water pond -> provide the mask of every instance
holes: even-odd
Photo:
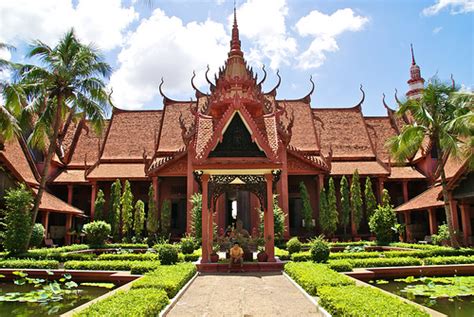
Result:
[[[415,278],[411,276],[403,279],[397,279],[388,281],[382,280],[370,281],[373,285],[390,292],[408,299],[452,317],[470,317],[474,316],[474,276],[445,277]]]

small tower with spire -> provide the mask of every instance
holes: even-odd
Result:
[[[421,77],[421,73],[420,68],[416,63],[414,53],[413,46],[411,43],[411,49],[412,63],[410,67],[410,78],[407,82],[409,87],[409,89],[406,94],[407,98],[410,99],[416,99],[421,97],[422,92],[424,88],[424,84],[425,80]]]

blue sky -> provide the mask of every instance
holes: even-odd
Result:
[[[312,98],[312,107],[351,107],[360,100],[359,84],[363,84],[367,96],[362,109],[366,115],[385,115],[381,100],[382,93],[386,92],[388,104],[394,107],[393,94],[395,87],[402,93],[406,92],[411,60],[409,44],[414,43],[416,60],[426,80],[436,74],[445,81],[453,74],[458,84],[472,90],[474,67],[473,54],[474,0],[364,0],[360,1],[318,0],[242,0],[237,2],[237,11],[243,49],[250,64],[257,68],[262,64],[266,64],[269,75],[264,88],[269,91],[276,80],[275,72],[278,68],[283,79],[277,96],[283,100],[303,97],[309,90],[309,75],[313,76],[317,88]],[[154,109],[163,107],[157,88],[162,76],[165,80],[165,91],[174,99],[188,100],[194,95],[189,81],[193,70],[198,71],[197,84],[206,90],[203,74],[208,63],[213,71],[223,64],[228,48],[233,1],[138,0],[134,1],[106,0],[82,0],[12,1],[0,0],[0,41],[15,44],[19,49],[10,56],[4,51],[2,56],[21,62],[25,44],[32,39],[41,39],[52,45],[65,30],[73,25],[84,42],[93,41],[102,49],[108,62],[115,68],[110,84],[114,91],[114,100],[119,107],[130,109]]]

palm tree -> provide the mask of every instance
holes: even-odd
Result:
[[[109,97],[106,91],[104,80],[110,77],[111,67],[103,61],[102,55],[91,45],[83,45],[77,38],[72,28],[63,36],[55,47],[51,47],[40,41],[35,41],[26,56],[30,58],[35,58],[39,61],[39,65],[18,65],[14,66],[16,80],[11,84],[5,87],[4,94],[7,109],[21,122],[24,129],[33,128],[28,140],[31,146],[45,151],[44,166],[41,174],[40,185],[34,203],[32,213],[33,225],[35,222],[42,196],[45,188],[51,162],[54,154],[58,149],[58,140],[60,132],[70,123],[73,117],[89,118],[94,129],[99,133],[103,126],[106,111],[109,105]]]
[[[14,134],[20,130],[18,122],[14,116],[5,108],[3,104],[0,104],[0,127],[3,127],[0,131],[0,149],[4,148],[3,147],[3,141],[12,138]],[[0,58],[0,73],[7,70],[11,69],[13,65],[10,61]],[[0,42],[0,50],[5,50],[12,51],[16,49],[8,44]],[[5,81],[1,80],[0,83],[0,93],[3,93],[4,88],[7,84]]]
[[[442,84],[438,79],[434,78],[430,82],[419,99],[411,99],[399,104],[397,114],[401,116],[407,114],[412,116],[413,122],[404,126],[400,134],[388,140],[387,145],[396,161],[404,162],[411,159],[421,147],[424,140],[428,139],[436,151],[437,157],[436,175],[440,176],[446,216],[452,247],[459,247],[452,221],[447,185],[444,163],[448,156],[461,157],[467,160],[472,168],[474,157],[473,147],[474,137],[474,116],[473,112],[474,96],[473,92],[459,92],[455,85]]]

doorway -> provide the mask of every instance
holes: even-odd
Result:
[[[225,222],[226,228],[229,226],[235,227],[236,220],[241,220],[243,224],[243,228],[250,232],[251,232],[251,223],[250,200],[250,191],[245,191],[237,190],[233,192],[226,193],[226,213]]]

